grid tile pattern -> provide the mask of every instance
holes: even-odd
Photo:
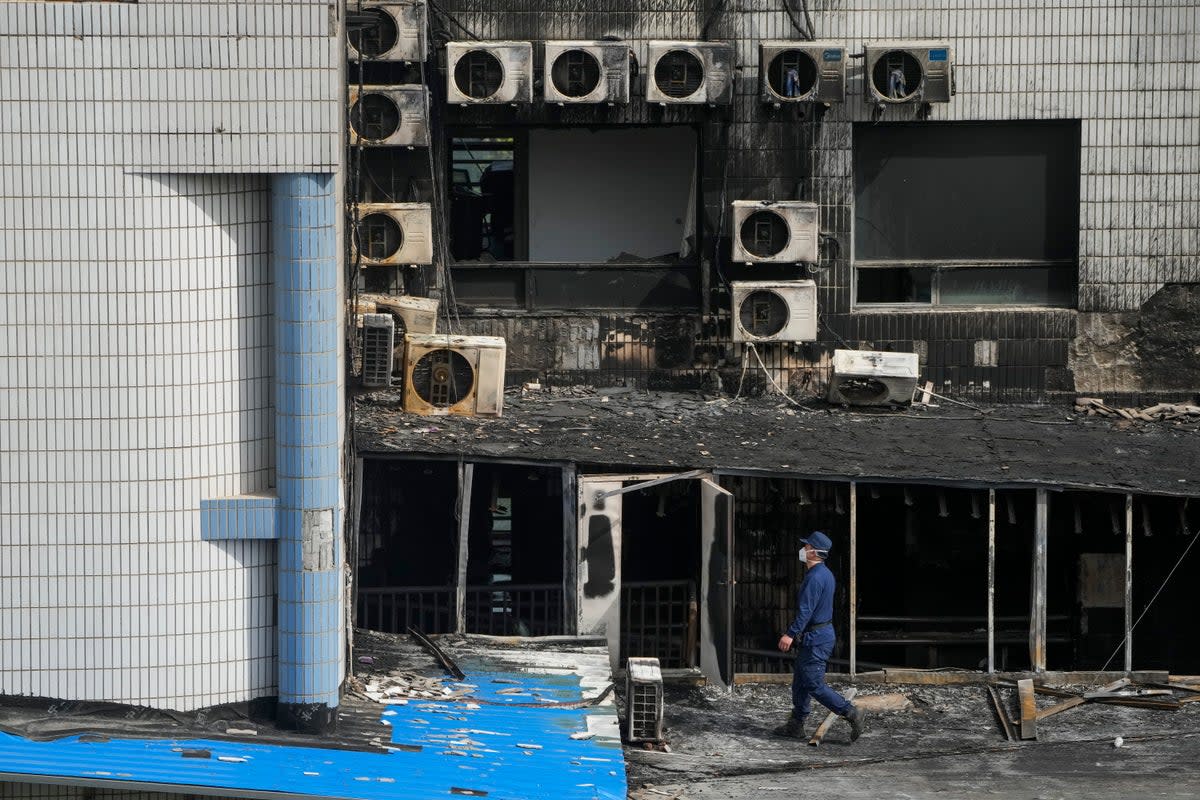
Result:
[[[208,541],[231,539],[277,539],[276,518],[278,498],[273,495],[249,495],[237,497],[206,499],[201,501],[200,509],[201,519],[201,539]]]

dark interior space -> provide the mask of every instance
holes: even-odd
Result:
[[[849,566],[849,485],[778,478],[756,478],[733,476],[721,478],[723,486],[735,495],[734,575],[736,581],[734,615],[734,659],[736,673],[790,673],[795,654],[780,654],[775,645],[796,614],[796,595],[805,570],[799,560],[800,536],[821,529],[834,542],[827,564],[837,579],[834,607],[834,625],[838,639],[831,663],[832,671],[846,671],[848,664]]]
[[[691,668],[697,665],[699,626],[698,604],[701,569],[701,499],[699,482],[692,480],[678,480],[622,495],[621,548],[621,660],[634,656],[658,657],[663,668]]]
[[[563,523],[562,471],[557,468],[478,464],[473,469],[469,525],[465,624],[467,633],[534,636],[565,633],[563,586]]]
[[[1136,624],[1133,633],[1133,666],[1137,669],[1167,669],[1173,674],[1200,675],[1200,641],[1197,637],[1193,614],[1200,593],[1200,548],[1193,547],[1200,524],[1200,502],[1178,498],[1141,496],[1134,499],[1133,530],[1133,620]]]
[[[995,666],[999,671],[1022,671],[1031,669],[1030,638],[1030,621],[1032,598],[1032,579],[1036,508],[1036,492],[1032,490],[997,490],[996,497],[995,615],[996,619]],[[1047,617],[1048,646],[1058,645],[1066,634],[1062,627],[1065,620]]]
[[[1124,637],[1125,539],[1125,496],[1082,492],[1063,492],[1049,494],[1049,519],[1047,549],[1047,615],[1050,634],[1047,649],[1047,668],[1052,669],[1102,670]],[[1123,653],[1117,652],[1108,667],[1122,668],[1124,661]],[[1066,636],[1054,636],[1057,631]]]
[[[969,669],[987,669],[988,496],[986,491],[918,486],[862,485],[858,487],[857,559],[859,666],[868,669],[881,665],[920,668],[959,667]]]
[[[399,634],[414,625],[427,633],[446,633],[454,628],[454,588],[457,559],[457,525],[455,519],[458,480],[457,465],[451,462],[420,462],[369,458],[363,464],[358,542],[356,626]]]

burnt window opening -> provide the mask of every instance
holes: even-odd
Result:
[[[920,63],[910,53],[900,50],[894,50],[886,53],[876,61],[871,77],[873,86],[883,97],[897,101],[904,101],[913,97],[920,90],[923,73]]]
[[[854,251],[856,305],[893,304],[948,306],[1031,306],[1072,307],[1076,304],[1078,267],[1080,128],[1077,120],[1028,122],[855,124],[853,158],[855,190]]]
[[[775,256],[786,248],[790,240],[790,231],[787,223],[781,215],[769,210],[760,210],[751,214],[744,220],[739,233],[743,247],[754,256],[765,258]]]
[[[1194,634],[1194,613],[1196,588],[1200,583],[1200,546],[1191,546],[1200,528],[1200,500],[1182,498],[1140,496],[1134,498],[1133,511],[1132,608],[1134,620],[1141,619],[1132,635],[1134,669],[1162,669],[1174,674],[1200,674],[1200,643]],[[1123,669],[1122,651],[1113,658],[1114,669]]]
[[[788,305],[777,292],[758,290],[748,295],[742,302],[738,312],[742,328],[757,337],[768,337],[779,333],[788,323],[791,315]]]
[[[461,57],[455,65],[454,74],[455,83],[461,92],[471,98],[481,100],[486,99],[496,94],[504,83],[504,67],[496,56],[484,50],[472,50]]]
[[[556,468],[477,464],[473,472],[466,585],[466,632],[495,635],[545,636],[565,633],[563,584],[564,572],[563,532],[565,508],[562,493],[562,472]]]
[[[346,22],[348,38],[352,46],[365,58],[376,58],[388,52],[395,47],[398,41],[399,33],[396,23],[392,16],[384,10],[375,8],[368,8],[361,11],[348,14]]]
[[[361,218],[358,225],[359,237],[358,245],[364,257],[376,260],[381,260],[389,258],[397,253],[403,245],[404,237],[401,227],[391,215],[384,213],[371,213]]]
[[[393,135],[399,129],[401,118],[400,111],[392,100],[384,95],[372,93],[368,93],[359,98],[352,107],[350,114],[351,125],[355,132],[364,139],[375,141],[382,141]]]
[[[768,67],[768,85],[779,97],[792,98],[805,97],[815,89],[818,77],[818,66],[810,55],[800,50],[785,50],[774,57]]]
[[[704,82],[704,65],[694,53],[682,50],[672,50],[661,57],[655,66],[654,77],[655,84],[664,95],[677,99],[683,99],[696,93]]]
[[[590,52],[578,49],[573,49],[560,54],[555,60],[551,70],[551,79],[556,89],[563,95],[574,98],[583,97],[594,91],[600,83],[601,75],[601,66]]]
[[[515,261],[545,264],[628,264],[648,262],[670,264],[695,261],[699,210],[697,132],[691,126],[657,126],[653,127],[569,128],[534,128],[451,132],[451,196],[450,247],[456,263]]]
[[[473,367],[465,357],[456,351],[448,349],[438,349],[421,356],[413,366],[412,375],[412,390],[425,402],[437,408],[446,408],[457,404],[470,394],[474,386],[475,376]]]

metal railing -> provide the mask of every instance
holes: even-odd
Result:
[[[632,656],[657,657],[662,668],[690,668],[696,665],[698,618],[697,592],[694,581],[665,581],[623,582],[621,589],[621,660]]]
[[[454,587],[359,587],[356,608],[356,625],[361,628],[390,633],[405,633],[410,625],[426,633],[450,633],[455,629]]]
[[[494,635],[546,636],[564,634],[563,592],[561,584],[532,584],[528,585],[501,584],[488,586],[467,586],[465,602],[466,632]]]

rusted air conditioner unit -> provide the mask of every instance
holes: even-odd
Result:
[[[918,357],[916,353],[839,350],[834,352],[828,398],[830,402],[851,405],[872,405],[907,404],[911,402],[918,376]]]
[[[813,102],[826,103],[844,102],[846,79],[846,48],[840,43],[814,41],[765,41],[760,44],[760,76],[762,101],[776,105],[787,103]]]
[[[418,85],[395,85],[391,86],[351,86],[349,90],[349,120],[352,145],[427,147],[429,142],[428,121],[428,89]]]
[[[358,205],[358,222],[356,235],[351,237],[351,259],[357,259],[361,256],[361,266],[376,266],[427,265],[433,263],[432,230],[432,218],[430,205],[426,203],[364,203]]]
[[[732,202],[733,231],[732,260],[746,264],[765,263],[817,263],[819,259],[818,205],[810,202],[794,201],[753,201],[743,200]]]
[[[953,50],[947,41],[905,41],[867,45],[865,49],[864,81],[867,87],[863,97],[869,102],[880,106],[916,103],[948,103],[953,93]]]
[[[646,102],[662,104],[696,104],[725,105],[732,102],[734,81],[735,53],[732,44],[715,42],[686,42],[652,41],[648,43]]]
[[[372,304],[378,313],[389,313],[399,322],[398,331],[401,335],[406,333],[421,334],[432,334],[436,332],[437,317],[439,306],[438,301],[434,299],[403,295],[358,294],[358,302]]]
[[[630,58],[628,45],[620,42],[596,41],[549,41],[544,44],[543,88],[544,100],[548,103],[567,104],[628,103],[630,94]]]
[[[813,341],[817,339],[817,306],[815,281],[805,279],[790,281],[733,281],[732,286],[732,341],[737,342],[790,342]]]
[[[362,315],[362,382],[365,387],[384,387],[391,386],[394,361],[395,318],[390,314],[382,313],[368,313]]]
[[[505,353],[505,340],[497,337],[407,334],[405,338],[404,409],[410,412],[425,415],[461,415],[500,416],[503,408]]]
[[[533,69],[532,46],[530,42],[497,42],[452,42],[447,45],[447,103],[460,105],[481,104],[509,104],[528,103],[532,101]]]
[[[347,9],[346,29],[350,59],[357,61],[382,61],[421,62],[427,59],[427,0],[391,0],[385,3],[374,0],[358,0],[361,4],[361,10],[353,0]]]

